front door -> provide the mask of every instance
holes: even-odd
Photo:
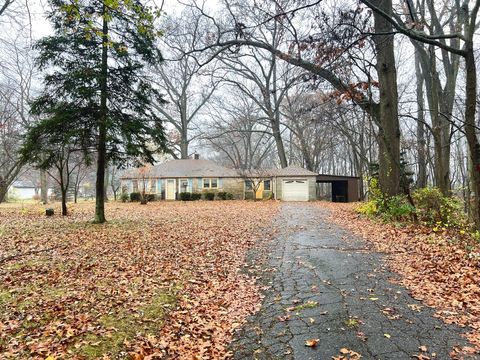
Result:
[[[166,200],[175,200],[175,179],[167,179],[166,190]]]
[[[262,180],[261,183],[260,183],[256,192],[255,197],[258,201],[258,199],[263,199],[264,183]]]

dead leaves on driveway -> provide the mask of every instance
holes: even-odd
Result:
[[[462,326],[469,326],[472,330],[467,335],[468,339],[480,349],[480,260],[471,254],[479,251],[480,244],[475,250],[468,247],[460,241],[459,234],[451,233],[438,233],[428,228],[417,225],[408,225],[401,227],[378,222],[362,217],[355,212],[352,204],[321,204],[329,207],[333,212],[330,220],[350,230],[373,244],[376,250],[387,254],[387,263],[392,270],[402,275],[401,284],[407,287],[411,292],[412,296],[437,310],[436,315],[442,318],[446,323],[452,323]],[[412,305],[412,310],[416,310],[419,305]]]

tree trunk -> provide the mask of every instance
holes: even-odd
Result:
[[[41,169],[40,171],[41,195],[41,201],[43,204],[47,204],[48,202],[48,190],[47,177],[47,173],[46,171]]]
[[[279,156],[280,164],[282,168],[286,168],[288,165],[287,159],[284,146],[282,136],[281,138],[280,126],[279,122],[278,122],[274,119],[275,120],[271,120],[271,123],[273,135],[276,145],[278,156]]]
[[[0,203],[6,201],[7,197],[8,188],[9,184],[8,184],[4,181],[0,179]]]
[[[102,59],[101,64],[100,93],[100,112],[98,122],[98,152],[97,161],[96,192],[95,223],[103,223],[106,221],[105,216],[105,178],[106,156],[107,119],[107,92],[108,62],[108,33],[107,12],[106,5],[103,3],[103,26],[102,30],[103,34],[102,41]]]
[[[465,132],[468,145],[470,160],[472,164],[470,174],[471,182],[471,186],[474,195],[471,208],[473,220],[477,229],[480,230],[480,145],[476,133],[475,119],[476,107],[476,93],[477,79],[476,68],[473,44],[472,40],[465,42],[465,48],[466,54],[465,58],[466,74],[466,99],[465,122]]]
[[[105,165],[105,174],[104,191],[104,199],[107,203],[108,201],[108,185],[110,181],[110,169],[107,163]]]
[[[424,97],[423,86],[424,80],[421,72],[419,54],[417,50],[415,53],[415,68],[417,84],[416,88],[418,116],[417,114],[417,129],[416,133],[417,137],[417,151],[418,167],[417,182],[416,184],[417,188],[422,188],[426,187],[427,183],[426,147],[425,131],[424,106]]]
[[[184,135],[183,131],[181,135],[180,149],[181,155],[181,159],[189,159],[188,142],[186,130]]]
[[[64,189],[62,184],[61,189],[61,200],[62,212],[62,216],[66,216],[68,215],[67,204],[66,206],[67,198],[67,189]]]
[[[379,185],[382,192],[388,196],[393,196],[400,193],[400,130],[398,116],[398,108],[397,75],[395,66],[394,45],[394,36],[392,32],[392,25],[381,15],[374,11],[375,32],[382,35],[375,35],[374,40],[377,53],[377,69],[380,92],[378,145],[379,145]],[[392,0],[377,0],[375,2],[377,7],[388,14],[392,14]]]

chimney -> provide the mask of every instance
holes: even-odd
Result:
[[[196,153],[194,155],[194,159],[196,160],[200,159],[200,155]]]

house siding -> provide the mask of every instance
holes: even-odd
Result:
[[[227,192],[233,194],[235,199],[244,199],[244,180],[240,178],[218,178],[212,177],[216,179],[218,188],[210,189],[212,188],[203,188],[203,178],[188,178],[189,186],[189,191],[191,188],[191,192],[200,193],[212,192],[216,194],[219,192]],[[164,194],[165,190],[166,178],[156,178],[152,180],[156,183],[155,192],[159,199],[166,199]],[[124,185],[129,193],[133,192],[132,179],[124,179],[122,182],[122,188]],[[180,188],[180,179],[186,179],[184,178],[175,178],[171,177],[170,179],[176,179],[176,187],[175,191],[178,199],[178,193],[181,192]],[[147,191],[151,189],[147,183]]]

